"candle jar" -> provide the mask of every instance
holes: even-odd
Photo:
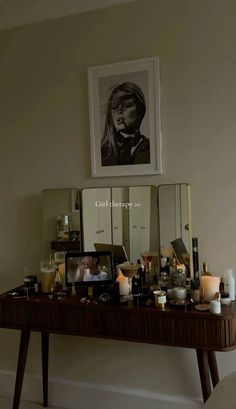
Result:
[[[174,295],[177,301],[183,300],[186,299],[187,293],[186,287],[176,287],[172,290],[174,291]]]
[[[164,309],[166,302],[166,293],[165,291],[157,290],[153,292],[154,296],[155,306],[160,308],[163,309]]]
[[[221,302],[217,300],[211,300],[210,303],[210,312],[214,314],[220,314],[221,312]]]

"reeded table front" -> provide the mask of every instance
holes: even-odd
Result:
[[[28,299],[12,299],[3,294],[0,298],[0,326],[9,328],[28,329],[32,331],[47,331],[51,333],[58,333],[97,337],[158,344],[218,351],[230,350],[236,348],[236,306],[234,301],[231,306],[223,307],[221,315],[214,315],[209,312],[200,312],[191,307],[185,309],[168,307],[163,311],[153,307],[145,307],[135,308],[131,306],[110,305],[104,303],[84,305],[77,297],[67,297],[61,300],[51,300],[45,295],[33,296]]]

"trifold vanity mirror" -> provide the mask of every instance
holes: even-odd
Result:
[[[73,242],[72,248],[88,251],[95,251],[94,243],[124,245],[129,261],[134,262],[141,258],[141,253],[150,251],[160,255],[163,251],[168,251],[171,242],[181,237],[190,256],[190,268],[192,272],[192,246],[191,223],[191,209],[190,186],[184,183],[166,185],[152,186],[139,186],[111,187],[76,189],[51,189],[42,191],[43,228],[44,253],[49,252],[53,245],[56,250],[55,243],[57,239],[56,234],[56,221],[59,216],[68,214],[72,222],[71,230],[79,230],[79,241]],[[80,197],[80,203],[77,202]]]

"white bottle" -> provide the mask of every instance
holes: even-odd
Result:
[[[234,270],[230,269],[228,269],[226,270],[227,274],[227,280],[229,296],[230,300],[233,301],[235,300],[235,279]]]

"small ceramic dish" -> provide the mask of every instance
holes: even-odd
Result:
[[[208,304],[199,304],[195,306],[195,310],[196,309],[199,311],[206,311],[210,310],[210,305]]]
[[[189,300],[183,299],[173,299],[169,301],[169,305],[176,307],[185,307],[190,305],[191,304]]]

